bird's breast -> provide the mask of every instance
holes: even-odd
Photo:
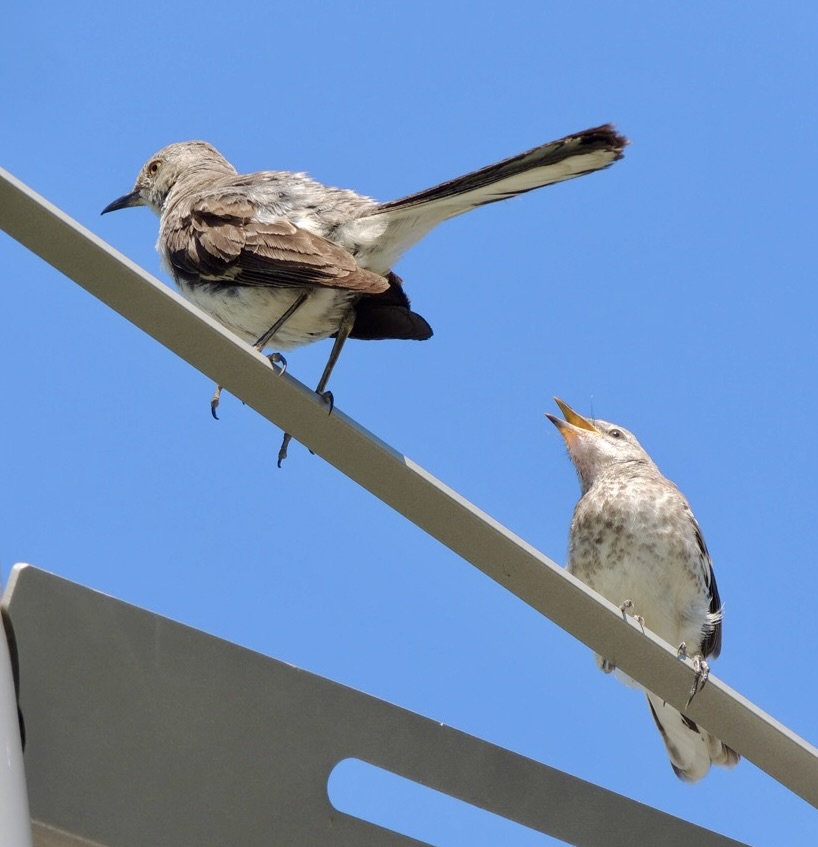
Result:
[[[624,509],[605,497],[585,496],[577,506],[571,528],[568,570],[617,606],[629,600],[633,603],[632,613],[641,615],[649,628],[671,643],[689,640],[694,644],[700,639],[707,615],[707,597],[700,577],[701,563],[695,540],[673,513],[669,515],[660,502],[640,501]]]

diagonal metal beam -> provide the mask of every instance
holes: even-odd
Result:
[[[677,660],[674,648],[630,622],[623,621],[620,610],[411,461],[371,434],[337,408],[330,416],[320,398],[288,375],[274,376],[267,360],[4,170],[0,169],[0,228],[263,415],[473,565],[594,650],[609,657],[623,671],[682,711],[808,802],[818,808],[818,750],[714,677],[689,708],[683,709],[695,674],[689,664]]]
[[[635,843],[687,847],[741,847],[740,843],[373,697],[213,637],[28,566],[15,566],[2,602],[15,636],[21,707],[27,730],[26,762],[34,827],[63,837],[119,847],[172,843],[176,847],[303,845],[325,847],[423,847],[422,843],[334,809],[326,787],[334,766],[349,758],[360,759],[579,847],[629,847]]]

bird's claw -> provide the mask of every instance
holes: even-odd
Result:
[[[217,409],[219,405],[222,388],[220,385],[217,385],[213,395],[210,402],[212,416],[215,420],[219,420],[217,413]]]
[[[287,360],[281,353],[277,352],[271,354],[267,357],[273,367],[278,366],[275,370],[279,376],[284,374],[287,369]]]
[[[708,681],[710,672],[709,665],[702,655],[698,655],[693,658],[693,662],[695,673],[694,681],[691,687],[686,705],[686,709],[690,705],[695,696],[704,688]]]
[[[329,414],[331,414],[334,408],[334,397],[331,391],[328,390],[319,394],[319,395],[329,407]]]
[[[287,456],[288,446],[293,437],[288,433],[285,433],[278,455],[277,462],[277,467],[281,468],[283,462]],[[323,392],[317,392],[319,397],[329,406],[329,413],[332,413],[334,406],[334,398],[332,392],[327,390]],[[274,354],[270,358],[273,362],[273,356],[279,356],[285,368],[287,362],[278,354]],[[314,451],[310,450],[311,454]]]
[[[619,607],[623,617],[623,620],[627,621],[627,610],[631,610],[634,609],[634,604],[632,600],[626,599]],[[645,620],[640,614],[632,614],[632,616],[639,625],[644,635],[645,629]]]
[[[677,655],[680,658],[690,658],[692,662],[695,673],[694,679],[689,693],[685,708],[688,708],[697,694],[705,687],[709,678],[710,669],[708,664],[704,657],[700,654],[690,657],[687,652],[687,646],[684,641],[678,646]]]
[[[292,438],[291,434],[285,433],[282,442],[281,446],[278,453],[277,463],[277,467],[280,468],[282,467],[282,463],[287,456],[287,452],[288,446]]]

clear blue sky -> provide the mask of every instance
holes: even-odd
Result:
[[[568,525],[579,488],[558,434],[543,416],[553,396],[631,429],[690,500],[710,546],[726,611],[723,654],[713,672],[808,740],[818,740],[814,674],[818,442],[810,433],[818,412],[815,272],[818,9],[814,3],[374,3],[215,4],[15,3],[4,12],[0,164],[150,271],[159,274],[156,219],[143,208],[100,218],[101,207],[128,190],[145,158],[169,142],[201,138],[213,143],[241,170],[292,169],[387,201],[573,131],[611,121],[633,140],[624,160],[605,172],[474,212],[440,227],[397,266],[415,306],[436,329],[429,342],[350,342],[332,380],[338,406],[558,562],[564,562]],[[274,465],[280,434],[230,395],[216,424],[208,412],[211,382],[4,235],[0,240],[3,388],[0,562],[4,578],[15,561],[26,561],[177,620],[347,684],[754,845],[815,844],[816,812],[747,762],[690,788],[674,779],[642,696],[596,671],[591,652],[297,444],[281,472]],[[395,809],[382,821],[445,847],[499,843],[480,820]],[[290,374],[314,385],[329,349],[324,343],[288,354]],[[549,843],[545,837],[506,833],[498,840],[510,847]],[[388,805],[387,788],[363,788]]]

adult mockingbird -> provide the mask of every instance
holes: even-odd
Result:
[[[200,140],[169,145],[151,157],[141,170],[132,191],[109,204],[102,213],[145,204],[161,217],[157,247],[163,263],[185,297],[257,348],[287,349],[329,337],[336,339],[316,390],[332,403],[331,394],[324,391],[346,337],[365,339],[428,339],[433,333],[428,323],[411,309],[401,281],[391,269],[402,253],[444,220],[479,206],[605,168],[620,158],[627,141],[608,124],[560,139],[408,197],[383,204],[354,192],[322,185],[302,173],[269,171],[241,175],[213,146]],[[279,455],[279,467],[285,455],[289,438],[286,434]],[[214,416],[221,390],[218,386],[211,405]],[[270,360],[286,365],[278,352]]]
[[[718,657],[721,646],[722,609],[711,560],[702,533],[684,496],[674,484],[666,479],[630,431],[602,420],[588,420],[555,397],[565,419],[547,415],[563,437],[578,474],[582,493],[571,522],[567,570],[624,610],[630,607],[647,627],[672,644],[679,645],[680,654],[692,654],[698,672],[690,700],[706,681],[708,669],[705,656]],[[739,754],[652,693],[646,692],[651,712],[664,741],[674,771],[681,780],[692,782],[703,778],[712,764],[731,767],[739,761]],[[597,655],[598,664],[606,673],[616,669],[612,662]]]

